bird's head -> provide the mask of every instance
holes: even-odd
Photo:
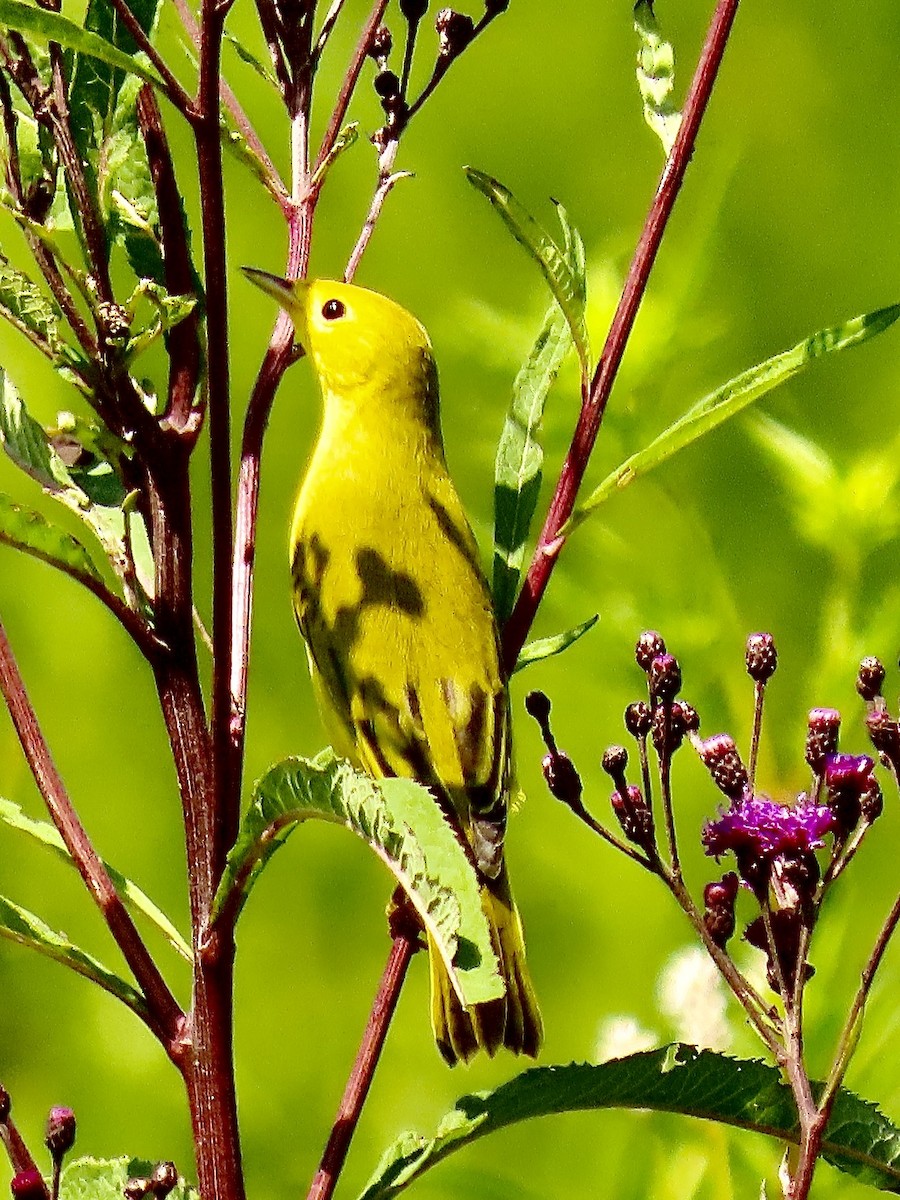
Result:
[[[346,283],[325,280],[289,281],[252,268],[243,268],[249,279],[279,302],[293,320],[297,338],[311,359],[325,394],[361,403],[364,395],[386,397],[398,390],[431,393],[434,385],[434,370],[429,337],[418,321],[399,305],[381,294]]]

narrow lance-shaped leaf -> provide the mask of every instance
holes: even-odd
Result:
[[[681,123],[681,115],[673,103],[672,96],[674,85],[674,51],[672,45],[662,37],[654,12],[652,0],[638,0],[634,9],[634,27],[640,39],[636,72],[646,123],[660,139],[667,157],[672,150]]]
[[[892,326],[900,316],[900,305],[893,305],[819,331],[794,347],[747,370],[701,400],[645,448],[630,457],[605,479],[577,509],[561,532],[561,536],[567,536],[613,494],[652,470],[723,423],[778,386],[804,370],[817,359],[861,344]]]
[[[169,919],[138,886],[108,863],[103,863],[104,867],[123,902],[134,912],[138,912],[153,924],[179,954],[189,962],[192,957],[191,950],[181,935]],[[74,867],[74,862],[60,834],[52,824],[30,818],[13,802],[0,798],[0,819],[5,825],[26,835],[57,854],[68,865]]]
[[[53,929],[37,916],[0,895],[0,936],[37,951],[45,956],[63,964],[84,977],[92,981],[124,1003],[144,1020],[147,1015],[144,999],[135,988],[71,942],[65,935]]]
[[[537,1117],[577,1111],[625,1108],[671,1112],[706,1119],[761,1133],[795,1144],[799,1141],[797,1116],[791,1093],[776,1069],[756,1060],[739,1060],[690,1046],[677,1044],[600,1064],[575,1064],[530,1069],[493,1091],[462,1097],[431,1137],[410,1133],[402,1135],[383,1157],[360,1200],[387,1200],[400,1194],[425,1171],[464,1146],[499,1129]],[[822,1146],[823,1158],[855,1179],[892,1193],[900,1192],[900,1131],[872,1105],[843,1090],[839,1095]],[[602,1181],[597,1179],[594,1190],[602,1190]]]
[[[126,53],[95,33],[86,30],[61,14],[37,7],[23,0],[0,0],[0,26],[19,31],[40,42],[55,42],[66,48],[98,59],[125,72],[137,75],[151,84],[164,88],[164,83],[155,70],[140,57]]]
[[[578,278],[563,252],[508,188],[492,177],[472,167],[466,167],[465,172],[470,183],[487,197],[513,235],[535,260],[568,321],[584,375],[589,373],[590,354],[585,318],[584,280]]]
[[[71,535],[53,524],[37,511],[15,503],[7,495],[0,493],[0,542],[29,554],[49,564],[82,581],[89,579],[99,583],[101,578],[86,547]]]
[[[512,673],[517,673],[530,665],[561,653],[576,642],[598,622],[600,614],[596,614],[584,622],[562,633],[533,641],[523,647]]]
[[[539,437],[547,396],[572,343],[571,328],[558,305],[554,304],[545,316],[544,324],[530,353],[514,381],[512,399],[498,445],[495,462],[493,596],[498,623],[502,626],[513,608],[525,559],[528,537],[537,503],[542,478],[543,452]],[[582,295],[586,294],[585,256],[582,238],[570,223],[565,208],[557,205],[564,238],[564,253]]]
[[[228,856],[226,867],[213,907],[213,922],[225,912],[237,914],[262,869],[299,823],[316,817],[346,827],[363,839],[391,871],[408,896],[445,963],[463,1004],[470,1005],[501,997],[504,985],[499,976],[475,873],[433,796],[427,789],[407,779],[370,780],[327,749],[314,759],[291,758],[272,767],[256,786],[252,804],[245,815],[237,843]]]

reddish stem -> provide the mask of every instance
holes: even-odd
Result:
[[[686,100],[678,135],[668,159],[633,258],[624,288],[572,440],[524,585],[503,634],[504,665],[510,673],[529,631],[565,539],[558,536],[572,512],[622,358],[668,222],[694,150],[696,138],[707,107],[740,0],[719,0]]]
[[[368,1093],[411,958],[417,947],[415,939],[402,933],[394,939],[362,1041],[344,1092],[320,1166],[308,1192],[307,1200],[329,1200],[333,1193]]]
[[[37,1166],[31,1153],[12,1120],[8,1118],[5,1123],[0,1123],[0,1140],[3,1144],[13,1170],[17,1173],[28,1170],[38,1170]],[[43,1193],[46,1200],[50,1200],[50,1193],[44,1183]]]

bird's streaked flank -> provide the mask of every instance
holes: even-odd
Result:
[[[336,750],[374,776],[409,776],[428,786],[467,846],[482,883],[482,899],[506,986],[504,998],[464,1010],[438,953],[431,949],[432,1021],[439,1050],[450,1064],[502,1047],[535,1056],[541,1041],[541,1020],[527,969],[520,919],[511,896],[503,854],[510,782],[510,720],[495,621],[474,538],[446,467],[440,425],[436,370],[427,333],[411,315],[385,296],[351,285],[327,281],[292,283],[253,269],[246,274],[286,309],[317,374],[323,398],[323,423],[296,504],[290,543],[295,613],[307,647],[314,686]]]

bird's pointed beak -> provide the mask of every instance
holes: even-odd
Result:
[[[278,302],[292,318],[298,339],[305,347],[306,331],[306,300],[310,285],[304,280],[292,281],[255,268],[243,267],[242,271],[249,280]]]

